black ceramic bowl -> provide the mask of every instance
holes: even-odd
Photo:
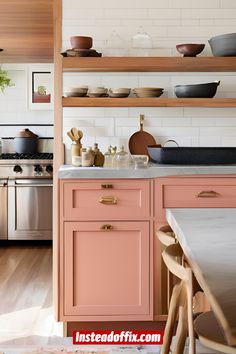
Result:
[[[209,40],[209,42],[212,52],[214,56],[236,56],[236,33],[231,33],[229,34],[219,35],[214,37]]]
[[[179,98],[212,98],[216,95],[217,88],[220,83],[220,81],[216,81],[214,82],[201,84],[187,85],[177,85],[174,87],[175,95]]]

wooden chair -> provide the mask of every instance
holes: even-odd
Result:
[[[209,311],[201,314],[195,319],[194,323],[194,327],[197,334],[201,343],[205,346],[214,350],[228,354],[236,354],[236,348],[228,345],[224,335],[223,330],[215,317],[213,312]]]
[[[163,247],[163,251],[167,246],[177,243],[177,240],[172,229],[171,229],[169,225],[164,225],[156,231],[156,235]],[[176,279],[174,279],[174,276],[170,273],[168,269],[166,270],[167,288],[166,287],[167,295],[167,309],[169,309],[172,290],[173,287],[176,282]]]
[[[182,354],[184,350],[186,338],[189,336],[189,354],[195,354],[195,336],[193,324],[193,296],[201,289],[193,277],[191,268],[188,265],[183,256],[183,251],[178,243],[169,246],[163,251],[162,256],[165,264],[170,272],[180,279],[180,282],[174,286],[172,293],[167,321],[164,333],[163,345],[161,352],[163,354],[169,354],[172,339],[174,332],[176,321],[178,320],[175,343],[173,350],[173,354]]]

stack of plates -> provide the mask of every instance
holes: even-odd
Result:
[[[163,93],[164,89],[162,88],[154,88],[142,87],[140,88],[135,88],[133,91],[136,96],[140,98],[156,97],[160,97]]]

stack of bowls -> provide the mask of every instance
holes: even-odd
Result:
[[[149,98],[160,97],[163,93],[164,89],[162,88],[142,87],[144,88],[140,87],[142,88],[135,88],[133,91],[136,96],[140,98],[146,98],[151,97]]]
[[[65,92],[64,96],[67,97],[81,97],[86,96],[86,95],[88,91],[88,86],[81,86],[79,87],[66,89]]]
[[[124,98],[128,97],[131,91],[131,89],[129,88],[112,88],[110,89],[109,90],[109,97],[116,98]]]
[[[101,87],[94,87],[96,88],[91,88],[88,92],[88,96],[91,97],[95,98],[98,97],[105,97],[107,96],[107,92],[108,92],[107,88]]]

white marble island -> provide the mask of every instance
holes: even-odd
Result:
[[[236,175],[236,165],[177,165],[169,165],[153,164],[149,164],[148,168],[121,168],[85,167],[74,167],[70,165],[62,165],[59,170],[58,174],[58,178],[63,179],[82,179],[117,178],[125,178],[129,179],[144,178],[155,178],[169,176],[205,175]]]
[[[216,316],[221,324],[228,341],[232,345],[236,345],[236,208],[230,209],[226,208],[222,209],[200,209],[194,208],[192,209],[168,209],[166,213],[168,222],[174,231],[179,242],[192,268],[197,279],[204,291]]]

